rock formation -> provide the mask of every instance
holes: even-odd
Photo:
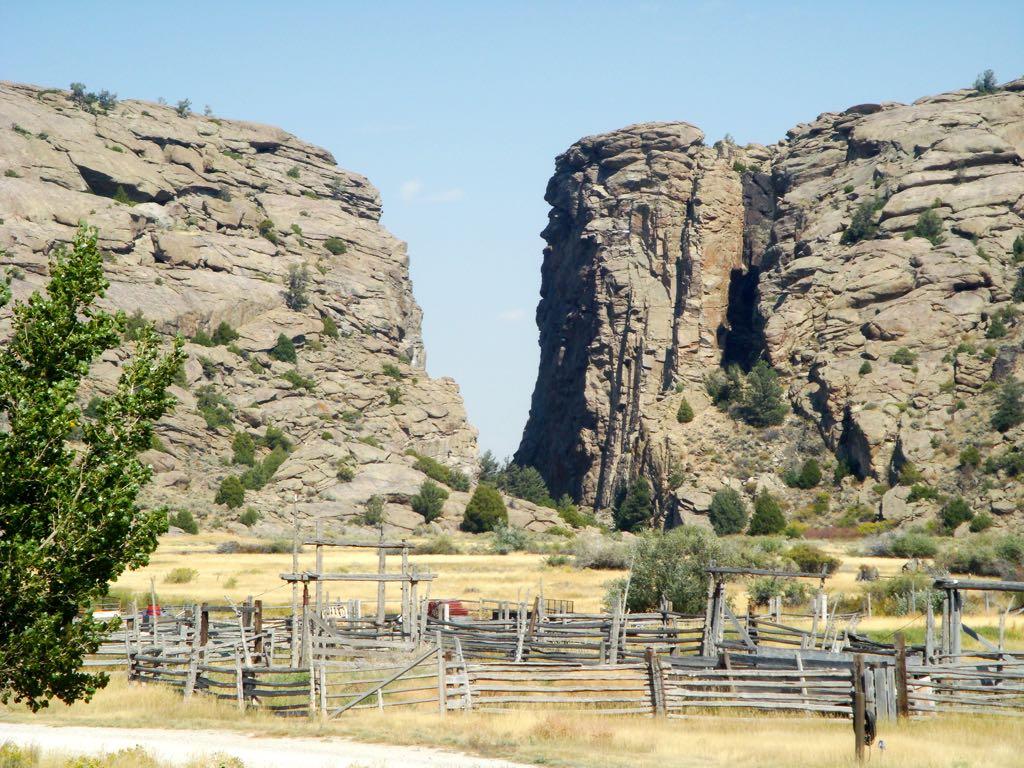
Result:
[[[917,516],[903,503],[908,489],[894,487],[907,463],[927,482],[1004,514],[1021,506],[1017,487],[994,488],[956,470],[959,450],[968,443],[994,455],[1022,437],[1014,430],[1002,435],[988,427],[994,387],[1017,370],[1023,334],[1011,296],[1021,268],[1012,243],[1024,232],[1024,80],[1017,80],[988,95],[966,89],[905,104],[861,105],[797,126],[778,145],[737,147],[728,140],[705,147],[701,131],[686,123],[644,124],[583,139],[558,158],[545,198],[550,203],[539,310],[541,361],[531,412],[516,461],[539,468],[555,494],[566,492],[598,508],[607,508],[630,477],[649,477],[662,512],[677,519],[706,510],[711,490],[726,484],[763,488],[796,460],[816,453],[854,473],[834,490],[842,504],[866,506],[890,517]],[[781,374],[794,414],[781,429],[754,430],[714,408],[704,389],[709,373],[733,362],[747,368],[762,357]],[[697,414],[691,423],[676,422],[676,409],[684,396]],[[849,227],[859,209],[865,232]],[[927,230],[937,216],[941,233]]]
[[[243,508],[256,507],[266,519],[290,522],[293,507],[301,517],[323,516],[334,522],[358,517],[370,495],[383,495],[389,524],[409,530],[424,520],[406,504],[425,478],[406,451],[414,451],[472,476],[477,468],[476,431],[468,424],[456,382],[427,376],[420,327],[421,312],[412,294],[405,245],[380,226],[381,203],[377,191],[365,178],[337,167],[331,154],[274,127],[189,114],[158,104],[124,100],[106,112],[75,100],[66,92],[0,82],[0,268],[6,268],[16,301],[45,285],[50,250],[69,241],[82,220],[98,228],[110,282],[106,305],[153,321],[159,331],[205,342],[225,323],[238,337],[213,347],[191,342],[175,412],[158,425],[158,441],[146,457],[157,473],[147,500],[193,510],[201,519],[230,523],[238,515],[212,503],[220,479],[248,468],[232,465],[234,435],[244,431],[258,439],[270,427],[281,429],[294,448],[262,489],[248,491]],[[94,367],[98,393],[113,385],[125,355],[111,352]],[[516,523],[537,527],[552,514],[525,506],[512,515]],[[294,364],[271,354],[282,334],[298,348]],[[466,500],[453,493],[441,524],[451,526],[459,519]],[[304,296],[288,296],[286,284],[292,271],[308,283]],[[9,308],[0,315],[0,339],[9,326]],[[230,414],[218,425],[218,406]],[[257,462],[270,451],[259,447]]]

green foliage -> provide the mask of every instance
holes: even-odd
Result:
[[[211,347],[215,346],[213,339],[206,331],[200,328],[196,332],[192,338],[190,339],[191,343],[205,347]]]
[[[275,345],[269,352],[270,357],[282,362],[295,363],[297,362],[296,348],[291,338],[282,332],[279,335]]]
[[[959,540],[954,540],[951,545],[941,552],[936,561],[939,565],[953,573],[993,576],[1008,579],[1017,579],[1024,564],[1024,537],[1017,534],[1000,534],[993,531],[987,531]]]
[[[505,555],[515,551],[525,551],[529,544],[529,537],[525,531],[521,529],[508,527],[507,525],[499,525],[494,529],[491,547],[491,551],[500,555]]]
[[[833,573],[840,567],[841,561],[837,558],[830,555],[819,548],[806,543],[799,543],[794,545],[785,553],[785,557],[792,561],[801,572],[814,573],[821,573],[824,568],[824,573]]]
[[[113,196],[114,201],[118,203],[130,206],[134,206],[136,203],[127,193],[123,186],[118,185]]]
[[[772,597],[782,597],[783,604],[787,606],[798,606],[807,602],[807,589],[806,585],[796,580],[788,579],[778,579],[770,577],[762,577],[750,581],[747,588],[751,601],[756,605],[767,605]]]
[[[449,468],[432,458],[418,454],[413,451],[407,452],[416,458],[414,468],[436,481],[444,484],[457,491],[468,491],[470,486],[468,477],[461,471]]]
[[[385,375],[397,380],[402,380],[404,376],[402,372],[397,366],[389,362],[385,362],[382,367],[382,371]]]
[[[860,367],[858,373],[862,376],[872,373],[872,367],[870,361],[864,361]]]
[[[715,370],[705,378],[705,388],[713,403],[721,410],[726,410],[731,404],[739,401],[743,392],[743,379],[741,369],[736,365],[730,365],[725,371]]]
[[[416,545],[415,550],[416,554],[452,555],[462,553],[454,539],[449,534],[438,534],[424,542]]]
[[[743,500],[735,489],[725,486],[714,494],[709,511],[709,520],[716,533],[721,536],[739,533],[746,527],[748,514],[746,506]]]
[[[342,482],[350,482],[355,476],[355,468],[349,464],[344,462],[342,462],[337,465],[336,474],[337,479]]]
[[[597,522],[593,516],[582,511],[578,508],[568,494],[564,494],[557,502],[557,511],[561,519],[570,526],[576,529],[591,526],[596,526]]]
[[[85,91],[85,84],[77,82],[70,84],[71,100],[75,105],[92,113],[107,113],[117,105],[117,95],[104,89],[98,93]]]
[[[240,507],[244,501],[245,490],[239,477],[234,475],[230,475],[222,479],[214,500],[215,504],[223,504],[232,509]]]
[[[125,321],[125,329],[123,333],[123,339],[131,341],[137,341],[141,336],[144,328],[150,325],[145,319],[141,310],[137,309],[133,314],[128,316]]]
[[[481,483],[476,488],[465,510],[463,520],[460,526],[463,531],[474,533],[480,533],[494,530],[501,525],[507,526],[508,518],[504,502],[497,488]]]
[[[386,393],[388,397],[390,407],[401,403],[402,389],[396,386],[397,387],[390,387],[386,388]]]
[[[160,342],[151,328],[141,329],[132,357],[123,363],[115,391],[97,407],[97,418],[85,420],[77,403],[80,386],[92,363],[108,350],[118,347],[127,322],[123,312],[113,316],[97,306],[108,286],[95,230],[82,226],[76,233],[71,248],[57,247],[51,256],[47,289],[12,307],[9,332],[0,353],[0,513],[0,701],[21,701],[35,711],[54,697],[66,702],[89,698],[108,678],[83,670],[83,656],[94,652],[106,630],[104,622],[94,620],[84,607],[107,593],[108,585],[125,571],[145,565],[167,523],[166,510],[143,510],[136,501],[140,490],[150,479],[152,470],[137,457],[151,445],[153,424],[172,408],[175,400],[165,392],[183,358],[179,340],[167,356],[160,356]]]
[[[178,567],[171,570],[165,577],[163,581],[169,584],[185,584],[190,583],[198,577],[198,571],[194,569],[185,567]]]
[[[273,221],[269,219],[263,219],[258,223],[257,228],[260,235],[275,245],[279,244],[279,240],[275,226]]]
[[[898,534],[892,538],[889,544],[889,548],[893,556],[903,558],[932,558],[938,553],[938,546],[934,539],[925,532],[918,530],[911,530],[906,532]]]
[[[921,483],[916,483],[911,486],[911,490],[906,499],[907,503],[914,503],[921,500],[938,500],[940,495],[937,489],[931,487]]]
[[[899,485],[912,485],[923,481],[923,477],[919,469],[911,461],[906,461],[899,467],[898,482]]]
[[[938,246],[946,239],[942,233],[942,219],[934,208],[930,208],[920,213],[912,233],[919,237],[923,237],[931,242],[933,246]]]
[[[244,431],[240,431],[235,434],[232,444],[233,454],[232,460],[234,464],[238,464],[252,466],[255,464],[255,450],[256,446],[255,442],[249,433]]]
[[[339,333],[337,324],[330,315],[322,315],[323,331],[323,335],[331,339],[335,340],[339,338]]]
[[[544,480],[536,468],[529,466],[521,466],[509,461],[500,471],[494,474],[492,481],[497,487],[508,495],[551,508],[556,508],[556,504],[552,497]]]
[[[291,166],[286,173],[289,178],[298,179],[300,176],[300,168],[297,166]]]
[[[202,387],[196,391],[197,407],[200,413],[204,418],[209,429],[215,430],[221,427],[228,427],[232,425],[231,403],[227,398],[215,391],[214,385],[210,384]]]
[[[873,239],[877,234],[878,227],[875,220],[877,207],[875,200],[865,200],[856,207],[850,224],[844,231],[840,239],[843,244],[850,245],[863,240]]]
[[[786,521],[778,502],[768,491],[762,491],[755,499],[753,514],[751,518],[748,532],[752,535],[774,535],[782,532],[786,526]]]
[[[981,462],[981,457],[979,449],[975,445],[970,445],[961,450],[959,457],[959,464],[961,468],[977,468]]]
[[[444,502],[448,499],[449,493],[431,480],[425,480],[421,485],[418,493],[411,498],[410,502],[413,510],[424,517],[425,522],[429,523],[438,518],[442,514]]]
[[[1010,376],[1004,383],[997,396],[996,403],[996,408],[991,417],[991,424],[993,428],[1001,432],[1005,432],[1014,427],[1024,422],[1024,385],[1018,380]]]
[[[991,319],[985,335],[989,339],[1004,338],[1008,332],[1007,326],[1002,316],[996,313]]]
[[[925,610],[930,601],[934,610],[941,610],[942,593],[933,588],[933,577],[924,573],[903,573],[888,579],[872,582],[866,589],[871,594],[874,611],[880,615],[907,615],[913,612],[918,614]]]
[[[906,366],[913,365],[916,361],[917,355],[905,347],[900,347],[894,352],[890,358],[891,362],[900,365]]]
[[[980,533],[994,526],[995,522],[994,518],[988,512],[980,512],[973,517],[970,522],[969,530],[974,533]]]
[[[308,291],[309,277],[309,270],[305,264],[299,265],[294,264],[289,267],[288,275],[286,280],[285,301],[288,308],[294,311],[300,311],[309,305]]]
[[[347,246],[345,242],[339,238],[335,237],[329,237],[324,242],[324,246],[332,255],[341,255],[347,252]]]
[[[821,468],[819,462],[813,458],[808,458],[803,464],[799,471],[792,468],[786,470],[783,474],[783,480],[787,486],[806,490],[815,487],[821,482],[822,476]]]
[[[385,503],[383,497],[378,495],[372,495],[365,503],[362,518],[363,525],[378,527],[382,526],[385,520],[385,511],[384,507]]]
[[[291,369],[282,374],[281,378],[288,382],[296,389],[303,389],[310,391],[315,390],[316,384],[314,379],[302,376],[296,369]]]
[[[646,478],[639,477],[629,485],[623,497],[613,510],[613,519],[616,529],[623,531],[634,532],[650,527],[654,514],[654,509],[650,485]]]
[[[253,527],[261,518],[259,511],[254,508],[250,507],[239,516],[239,522],[249,528]]]
[[[682,423],[690,423],[694,418],[694,412],[687,399],[683,398],[677,410],[676,415],[677,422]]]
[[[940,519],[944,528],[950,533],[963,523],[971,520],[975,515],[968,504],[963,498],[958,496],[948,501],[942,508],[940,512]]]
[[[752,426],[761,427],[781,424],[784,420],[788,407],[784,400],[783,390],[778,381],[778,374],[761,359],[754,366],[746,378],[738,411],[741,418]]]
[[[1012,244],[1012,252],[1015,263],[1024,260],[1024,234],[1018,234],[1015,238]]]
[[[840,459],[837,463],[833,471],[833,481],[835,485],[840,485],[843,479],[854,474],[848,462],[844,459]]]
[[[992,69],[987,69],[979,74],[974,82],[974,88],[978,93],[983,95],[995,93],[998,89],[996,77]]]
[[[235,329],[231,325],[226,322],[222,321],[215,330],[212,339],[213,343],[219,346],[228,344],[238,339],[239,335]]]
[[[185,509],[181,509],[169,516],[169,525],[179,528],[187,533],[194,535],[199,533],[198,524],[190,510]]]
[[[186,118],[191,114],[191,101],[186,98],[178,101],[175,107],[175,111],[179,117]]]

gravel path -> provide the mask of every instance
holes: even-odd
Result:
[[[521,764],[448,752],[430,748],[371,744],[330,737],[320,739],[256,737],[229,731],[143,729],[66,726],[0,722],[0,743],[12,742],[22,746],[35,745],[43,750],[73,755],[94,754],[141,746],[161,761],[179,765],[201,756],[216,753],[227,754],[241,759],[247,768],[376,768],[383,766],[407,768],[528,768]]]

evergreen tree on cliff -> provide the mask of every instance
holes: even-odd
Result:
[[[89,603],[107,594],[108,584],[126,570],[144,565],[167,524],[166,510],[142,511],[135,502],[152,471],[137,458],[151,443],[153,425],[174,403],[166,391],[183,360],[180,340],[166,357],[160,355],[158,337],[149,325],[137,331],[133,358],[125,363],[114,394],[91,401],[88,417],[78,403],[78,389],[90,366],[104,351],[118,347],[127,321],[123,313],[113,315],[96,307],[107,287],[95,230],[81,227],[71,249],[57,248],[50,262],[50,280],[45,295],[38,293],[14,307],[12,333],[0,353],[0,411],[6,424],[0,432],[0,701],[22,701],[35,711],[55,698],[68,703],[88,698],[108,681],[106,675],[82,671],[83,656],[95,651],[108,626],[89,615]]]
[[[781,424],[789,408],[784,400],[784,392],[778,381],[778,374],[762,359],[755,365],[746,378],[739,413],[744,420],[753,426],[762,427]]]

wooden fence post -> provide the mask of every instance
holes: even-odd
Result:
[[[896,695],[897,713],[898,719],[905,719],[909,717],[909,696],[907,674],[907,663],[905,635],[901,632],[897,632],[894,637],[896,657],[895,664]]]
[[[265,662],[269,667],[269,661],[267,661],[264,654],[265,646],[263,631],[263,604],[261,599],[254,601],[254,613],[253,630],[255,635],[254,646],[254,652],[261,663]]]
[[[439,630],[436,634],[437,670],[438,701],[439,711],[443,716],[447,711],[447,684],[446,671],[447,663],[445,657],[442,640],[442,635]]]
[[[236,647],[234,659],[235,667],[237,705],[239,710],[244,712],[245,708],[244,687],[241,653],[240,649]]]
[[[861,654],[854,655],[852,675],[853,679],[853,727],[855,738],[855,757],[858,762],[863,762],[865,755],[866,727],[866,705],[864,681],[864,660]]]
[[[665,716],[666,712],[663,671],[659,657],[652,647],[647,647],[645,651],[645,659],[647,664],[652,704],[652,714],[656,717]]]

